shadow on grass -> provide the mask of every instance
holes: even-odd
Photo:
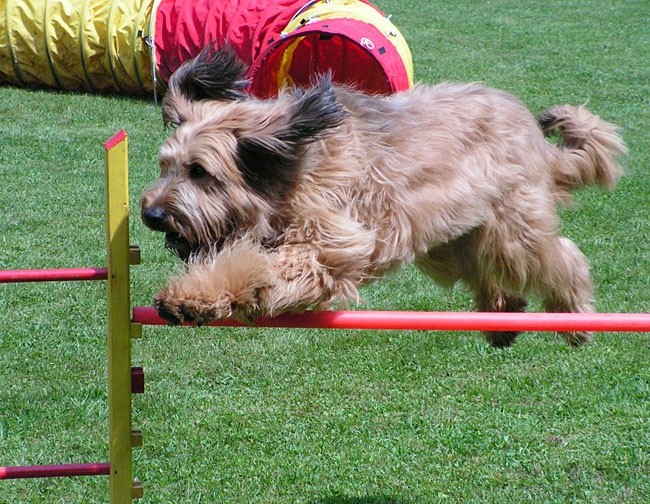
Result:
[[[353,497],[349,497],[342,495],[336,495],[332,496],[317,500],[312,504],[401,504],[404,502],[393,497],[387,496],[373,496]]]

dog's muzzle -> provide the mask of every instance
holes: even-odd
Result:
[[[160,207],[153,206],[142,209],[141,217],[144,224],[152,230],[165,233],[165,246],[174,253],[180,257],[183,261],[187,260],[193,251],[191,246],[188,241],[170,226],[167,213]]]

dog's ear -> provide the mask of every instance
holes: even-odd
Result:
[[[262,133],[239,137],[237,151],[239,167],[247,182],[255,189],[267,195],[280,195],[289,188],[299,166],[299,161],[305,146],[326,136],[344,121],[346,114],[341,104],[337,102],[330,75],[320,78],[313,87],[307,90],[297,89],[291,93],[288,106],[278,101],[277,118],[272,121],[273,125]]]
[[[342,106],[337,100],[331,77],[329,74],[318,78],[314,86],[307,90],[300,88],[293,90],[291,103],[283,124],[273,132],[273,136],[284,145],[286,149],[296,155],[298,154],[298,147],[308,144],[325,136],[344,121],[346,114]]]
[[[214,43],[208,43],[196,57],[183,63],[172,75],[168,83],[168,89],[162,107],[163,120],[165,124],[179,124],[183,122],[181,111],[186,101],[208,100],[218,100],[231,101],[247,97],[246,89],[249,83],[246,77],[248,67],[238,57],[233,49],[227,44],[218,49]]]
[[[184,62],[174,73],[171,77],[168,84],[170,92],[176,95],[180,94],[191,100],[213,99],[218,100],[236,100],[246,96],[246,89],[249,83],[245,76],[249,69],[238,57],[233,49],[227,44],[218,49],[214,43],[208,43],[194,59]]]

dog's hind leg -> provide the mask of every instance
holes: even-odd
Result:
[[[587,259],[573,242],[567,238],[562,237],[554,239],[553,246],[544,257],[542,272],[535,286],[543,300],[545,311],[550,312],[572,313],[593,312],[593,289]],[[571,346],[578,346],[591,341],[592,335],[589,331],[561,332]]]
[[[474,285],[470,285],[470,289],[473,291],[475,299],[477,311],[490,312],[506,312],[519,313],[525,311],[527,304],[526,299],[521,296],[514,295],[502,289],[496,283],[484,278],[478,281],[474,280]],[[512,345],[519,333],[518,331],[484,331],[483,333],[489,344],[495,347],[502,348],[508,347]]]
[[[480,266],[476,253],[476,243],[478,232],[476,230],[448,243],[434,248],[416,259],[416,265],[426,274],[441,286],[451,288],[456,282],[461,281],[467,286],[474,296],[476,310],[488,312],[524,312],[527,304],[526,300],[521,296],[514,295],[503,289],[487,275],[485,269]],[[509,347],[515,340],[519,332],[509,331],[483,331],[485,338],[493,347]]]

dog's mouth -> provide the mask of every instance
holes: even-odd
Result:
[[[209,246],[204,246],[200,244],[192,244],[180,234],[175,232],[166,232],[165,237],[165,247],[182,260],[187,263],[190,258],[198,258],[202,256],[207,256],[211,253],[217,253],[222,249],[225,239],[223,238],[215,241]]]
[[[185,262],[187,261],[192,254],[194,249],[186,239],[179,234],[174,232],[167,232],[165,235],[165,247]]]

